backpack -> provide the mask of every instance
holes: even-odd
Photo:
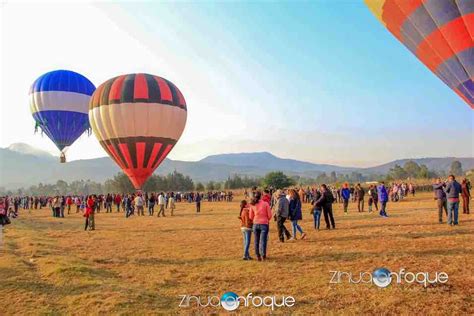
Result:
[[[331,204],[334,203],[335,199],[331,191],[328,190],[327,193],[327,197],[326,195],[327,201],[327,202]]]

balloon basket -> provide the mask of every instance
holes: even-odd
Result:
[[[66,163],[66,158],[64,154],[65,153],[61,153],[60,158],[60,163]]]

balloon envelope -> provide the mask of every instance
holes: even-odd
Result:
[[[75,72],[66,70],[57,70],[45,74],[39,77],[32,85],[29,92],[30,105],[30,109],[38,127],[54,142],[58,149],[62,151],[66,147],[71,145],[83,132],[89,128],[88,109],[90,98],[96,87],[85,77]]]
[[[163,78],[148,74],[139,73],[119,76],[111,79],[100,85],[94,93],[91,99],[89,109],[89,118],[92,129],[95,135],[104,149],[130,179],[136,189],[140,189],[147,179],[162,162],[178,141],[185,127],[187,116],[187,108],[185,100],[179,89],[171,82]]]
[[[365,0],[368,7],[384,26],[437,76],[460,96],[474,110],[474,0],[466,0]]]

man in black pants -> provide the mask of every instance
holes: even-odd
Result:
[[[196,212],[199,213],[200,213],[201,201],[201,196],[199,192],[198,193],[197,191],[195,200],[196,204]]]
[[[286,197],[283,191],[279,190],[276,192],[277,200],[274,206],[275,212],[275,219],[277,222],[278,233],[280,242],[285,242],[285,235],[288,241],[291,237],[291,234],[285,226],[284,224],[286,220],[289,216],[289,202]]]
[[[332,203],[334,202],[334,198],[331,192],[327,187],[325,184],[322,184],[320,188],[321,192],[321,196],[315,203],[315,205],[320,206],[322,207],[325,221],[327,229],[331,228],[335,229],[335,221],[333,216],[332,207]]]

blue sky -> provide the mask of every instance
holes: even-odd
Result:
[[[2,98],[2,117],[21,116],[21,124],[2,128],[2,147],[16,141],[23,141],[54,150],[49,141],[26,134],[25,129],[33,123],[24,104],[26,111],[5,106],[5,101],[24,98],[12,86],[26,85],[48,69],[65,68],[81,72],[98,85],[110,77],[127,72],[148,72],[170,79],[182,90],[189,107],[188,124],[180,142],[169,156],[174,159],[195,160],[210,154],[228,152],[269,151],[280,156],[317,162],[364,166],[399,158],[433,156],[474,156],[474,112],[383,28],[361,1],[351,1],[233,2],[198,2],[37,6],[36,10],[69,24],[64,33],[77,39],[59,43],[53,39],[43,39],[44,55],[41,63],[30,61],[20,81],[5,80],[25,62],[18,53],[21,47],[9,47],[2,57],[2,62],[8,65],[2,81],[2,89],[8,94]],[[14,16],[24,14],[26,5],[7,4],[1,13],[7,17],[2,32],[7,35],[3,47],[31,36],[31,26],[22,27]],[[73,159],[94,157],[106,155],[94,139],[83,136],[69,151]],[[41,31],[42,25],[34,23],[38,12],[27,20]]]

